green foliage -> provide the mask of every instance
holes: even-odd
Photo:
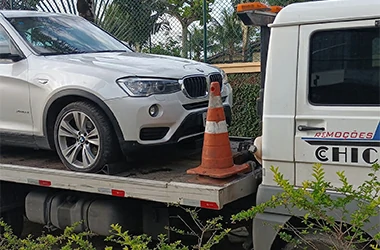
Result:
[[[223,9],[222,12],[221,22],[214,18],[214,25],[209,30],[209,36],[214,43],[213,46],[214,50],[220,50],[227,51],[228,56],[230,62],[233,62],[234,56],[236,54],[236,50],[238,46],[242,40],[243,30],[241,24],[241,22],[237,16],[236,12],[229,13],[226,9]]]
[[[187,227],[188,231],[182,230],[177,229],[172,227],[166,228],[169,230],[181,235],[193,236],[198,238],[198,244],[193,246],[192,245],[192,249],[203,250],[209,250],[215,245],[219,244],[227,235],[230,231],[230,229],[224,229],[221,223],[222,216],[220,216],[210,219],[205,222],[201,221],[198,216],[198,211],[194,209],[184,208],[178,205],[173,204],[173,206],[181,207],[183,209],[188,213],[195,224],[197,229],[192,228],[181,216],[177,216],[183,223]],[[211,236],[206,239],[206,234],[211,233]],[[197,230],[201,233],[196,233]]]
[[[201,53],[203,49],[203,40],[204,42],[203,28],[200,28],[194,27],[192,31],[190,32],[189,41],[189,45],[190,59],[196,60],[197,61],[201,61]]]
[[[160,18],[163,12],[164,8],[163,4],[158,1],[144,0],[131,0],[127,1],[119,0],[115,0],[107,6],[103,17],[98,17],[97,23],[106,30],[111,33],[119,39],[127,42],[139,51],[141,50],[142,46],[148,42],[150,35],[155,33],[162,29],[169,29],[170,27],[168,22]]]
[[[28,1],[22,0],[13,0],[12,3],[13,6],[10,6],[11,7],[14,9],[26,9],[31,10],[35,9],[36,5],[38,4],[40,0],[26,0]],[[11,2],[9,2],[9,5],[10,5]]]
[[[228,77],[229,81],[232,86],[233,90],[233,107],[232,111],[233,115],[232,124],[229,128],[229,132],[231,136],[256,137],[261,135],[261,123],[259,118],[256,113],[256,100],[258,96],[260,88],[260,74],[229,74]]]
[[[197,20],[200,20],[202,26],[203,8],[203,0],[167,0],[168,3],[167,8],[167,13],[171,14],[175,17],[180,21],[182,25],[189,25],[193,22]],[[214,3],[216,1],[214,0],[206,0],[206,8],[207,20],[211,19],[210,18],[209,11],[210,13],[210,5]]]
[[[143,53],[147,53],[164,55],[180,57],[181,49],[181,47],[178,41],[174,40],[171,38],[169,38],[165,43],[161,42],[160,42],[156,45],[155,45],[150,48],[144,47],[142,50]]]
[[[200,25],[204,24],[203,23],[203,0],[167,0],[167,3],[165,12],[171,15],[177,19],[180,23],[182,27],[182,56],[187,58],[189,49],[188,40],[188,29],[189,25],[196,21],[200,21]],[[206,20],[208,21],[211,17],[209,13],[210,11],[210,5],[214,3],[215,0],[206,0]]]
[[[174,205],[185,210],[191,217],[197,228],[191,227],[183,218],[177,217],[182,221],[189,231],[181,230],[174,227],[166,228],[169,230],[177,233],[181,235],[190,235],[198,239],[197,245],[191,246],[184,246],[181,241],[169,242],[167,236],[162,234],[158,236],[158,242],[154,243],[150,237],[144,234],[133,236],[128,233],[128,231],[123,231],[121,226],[117,224],[111,225],[110,236],[106,237],[104,241],[115,245],[127,250],[187,250],[192,249],[205,250],[209,250],[220,242],[230,231],[230,229],[224,229],[221,223],[222,217],[217,217],[204,222],[198,218],[198,211],[194,209],[184,208],[178,205]],[[79,222],[70,227],[66,227],[63,234],[57,236],[49,234],[34,238],[31,234],[24,238],[19,238],[14,235],[10,226],[0,220],[0,228],[3,228],[3,232],[0,236],[0,250],[51,250],[59,248],[63,250],[96,250],[90,239],[95,235],[90,232],[75,233],[75,228],[81,223]],[[113,246],[107,246],[103,250],[114,250]],[[197,230],[201,233],[196,233]]]
[[[19,238],[13,234],[12,229],[7,224],[0,220],[0,227],[4,229],[2,234],[0,236],[0,250],[52,250],[56,246],[60,246],[62,250],[84,249],[89,250],[97,250],[87,238],[93,235],[90,232],[74,233],[74,229],[80,224],[80,222],[76,223],[72,226],[65,229],[62,235],[56,236],[49,234],[41,236],[37,238],[33,238],[33,236],[29,235],[24,239]]]
[[[374,240],[380,240],[380,225],[376,225],[372,229],[378,232],[372,240],[363,232],[363,228],[369,224],[371,218],[375,218],[379,215],[380,199],[380,181],[378,180],[380,165],[376,164],[372,167],[372,171],[368,175],[368,179],[363,183],[357,187],[349,184],[344,171],[337,172],[341,185],[335,187],[325,180],[325,171],[319,163],[313,166],[313,180],[304,181],[301,187],[296,188],[279,172],[278,167],[271,167],[271,170],[274,174],[274,180],[283,190],[283,192],[273,196],[269,201],[259,204],[249,210],[240,212],[231,218],[235,221],[245,220],[254,218],[258,213],[262,213],[269,208],[285,207],[292,216],[302,223],[298,228],[289,222],[279,228],[281,231],[280,235],[281,239],[296,246],[306,246],[313,243],[309,240],[310,235],[318,235],[329,238],[338,248],[332,247],[332,249],[354,249],[371,246],[371,249],[380,249],[380,246],[376,244]],[[337,198],[333,198],[327,190],[340,194],[341,196]],[[353,204],[357,208],[354,212],[349,209]],[[303,212],[303,215],[295,214],[296,210]]]

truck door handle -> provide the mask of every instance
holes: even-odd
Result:
[[[299,131],[313,131],[318,130],[323,131],[326,129],[323,127],[315,127],[303,125],[299,125],[298,128]]]

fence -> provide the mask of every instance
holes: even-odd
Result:
[[[235,9],[240,0],[0,0],[0,9],[32,9],[50,12],[58,12],[74,14],[78,15],[77,1],[86,3],[90,2],[94,16],[94,22],[120,39],[127,42],[137,51],[158,54],[172,55],[215,64],[241,62],[259,62],[260,42],[258,28],[244,26],[237,16]]]

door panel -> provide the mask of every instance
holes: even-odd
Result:
[[[14,62],[8,59],[0,59],[0,132],[15,133],[32,134],[32,129],[33,127],[29,96],[29,86],[27,80],[27,71],[28,67],[25,59],[18,62]],[[0,54],[15,53],[19,53],[6,32],[1,25],[0,28]]]
[[[335,172],[344,170],[350,182],[361,184],[366,177],[373,163],[379,163],[380,155],[380,71],[378,62],[380,51],[377,42],[379,38],[379,28],[375,26],[375,20],[338,23],[331,23],[300,26],[300,46],[297,97],[297,104],[295,136],[296,185],[301,185],[303,181],[312,179],[312,167],[314,163],[321,163],[324,168],[327,178],[334,185],[340,183]]]

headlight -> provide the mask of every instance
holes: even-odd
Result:
[[[180,84],[177,80],[161,79],[151,79],[143,78],[145,79],[135,78],[126,78],[117,80],[117,82],[129,95],[139,97],[144,97],[156,94],[167,94],[177,92],[181,90]]]

